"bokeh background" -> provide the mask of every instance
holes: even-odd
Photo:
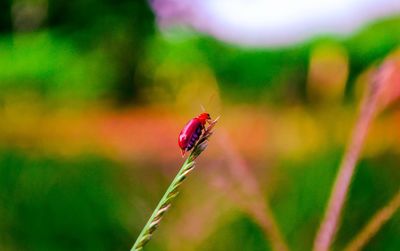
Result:
[[[272,250],[259,216],[268,204],[285,239],[293,250],[310,250],[324,210],[334,178],[357,116],[361,98],[371,70],[400,45],[400,18],[398,1],[376,1],[393,13],[381,12],[355,24],[346,19],[332,28],[320,14],[309,22],[325,24],[323,28],[308,27],[301,15],[294,20],[297,26],[279,24],[279,18],[271,20],[264,34],[262,25],[253,30],[235,24],[245,22],[246,16],[231,14],[237,22],[229,25],[214,18],[223,12],[209,12],[188,1],[91,0],[79,1],[31,0],[1,0],[0,5],[0,250],[128,250],[131,246],[183,161],[177,143],[178,133],[187,121],[201,112],[201,104],[213,117],[222,116],[207,151],[200,157],[197,167],[184,184],[181,193],[145,250]],[[348,197],[334,249],[339,250],[349,242],[375,212],[386,204],[399,188],[400,172],[400,112],[397,105],[391,105],[378,114],[369,132]],[[400,216],[397,212],[368,243],[364,250],[400,250]],[[353,9],[350,16],[365,16],[376,9],[376,5],[369,4],[374,8]],[[225,0],[216,8],[228,8]],[[349,16],[332,13],[342,20]],[[304,13],[303,17],[319,9],[315,8]]]

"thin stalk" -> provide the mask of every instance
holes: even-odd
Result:
[[[344,249],[346,251],[357,251],[362,249],[365,245],[393,215],[400,207],[400,191],[398,191],[396,195],[392,198],[388,204],[377,212],[371,219],[368,223]]]
[[[188,174],[190,172],[194,169],[195,165],[195,160],[206,148],[208,144],[208,140],[212,133],[212,129],[216,123],[218,119],[212,121],[205,131],[192,151],[185,161],[178,173],[175,177],[158,204],[144,227],[138,237],[136,241],[130,251],[137,251],[142,250],[145,245],[151,238],[153,233],[157,228],[163,216],[170,206],[172,201],[179,193],[178,189]]]
[[[361,107],[361,111],[359,117],[353,130],[352,137],[348,145],[347,150],[343,158],[333,186],[323,220],[315,238],[313,250],[316,251],[327,251],[334,239],[342,210],[356,165],[370,125],[376,113],[378,105],[380,91],[383,84],[382,81],[377,81],[375,80],[367,91],[364,101]]]
[[[335,236],[341,212],[356,165],[363,144],[370,124],[374,118],[375,114],[399,98],[400,94],[399,89],[400,73],[400,62],[398,54],[394,53],[385,60],[373,76],[372,83],[367,90],[359,118],[354,129],[352,137],[345,154],[335,181],[324,217],[314,243],[314,251],[324,251],[328,250]]]
[[[218,139],[222,148],[227,156],[227,158],[230,174],[232,175],[231,182],[236,183],[227,188],[227,190],[235,189],[235,191],[228,192],[227,195],[253,217],[256,222],[260,225],[265,235],[271,244],[272,250],[277,251],[288,251],[289,249],[288,245],[283,237],[267,199],[262,193],[257,179],[251,171],[249,166],[240,154],[235,148],[227,132],[225,131],[220,131],[218,135]]]

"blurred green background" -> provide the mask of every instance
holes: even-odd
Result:
[[[192,34],[182,39],[169,39],[161,34],[156,25],[156,19],[147,2],[133,0],[109,1],[4,0],[0,5],[0,250],[128,250],[133,243],[182,162],[177,144],[178,133],[187,120],[201,112],[200,104],[215,117],[221,114],[221,121],[207,151],[201,156],[197,168],[183,186],[182,192],[151,241],[145,250],[270,250],[270,244],[258,222],[240,202],[231,195],[255,182],[264,199],[269,202],[285,239],[293,250],[310,250],[340,161],[357,115],[357,110],[368,70],[397,48],[400,40],[400,16],[393,16],[373,22],[347,37],[321,36],[312,38],[300,44],[275,48],[246,48],[222,42],[206,35]],[[385,205],[399,188],[400,138],[400,111],[394,105],[378,116],[371,129],[353,182],[334,249],[339,250],[347,243],[378,209]],[[369,242],[365,250],[400,250],[400,216],[398,212]],[[245,167],[250,178],[239,185],[234,171]]]

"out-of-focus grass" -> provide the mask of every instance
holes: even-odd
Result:
[[[335,174],[336,167],[340,159],[340,152],[335,149],[330,149],[329,151],[312,154],[307,160],[299,161],[283,161],[278,167],[273,169],[271,175],[271,184],[274,190],[272,192],[271,205],[276,213],[278,221],[282,225],[283,231],[286,235],[290,246],[297,248],[294,250],[310,250],[314,234],[324,208],[324,204]]]
[[[18,151],[2,150],[0,154],[0,241],[1,250],[127,250],[130,244],[129,233],[126,227],[126,219],[122,218],[122,211],[128,205],[121,195],[117,169],[115,164],[102,158],[88,155],[80,157],[74,160],[67,160],[51,157],[40,157],[28,156]]]
[[[398,163],[399,154],[388,152],[385,154],[371,158],[365,158],[360,161],[358,169],[350,190],[349,197],[345,206],[343,217],[342,226],[339,230],[338,237],[337,247],[341,248],[351,240],[354,236],[380,208],[382,208],[395,194],[398,190],[398,182],[400,179],[400,173],[398,169]],[[400,243],[398,236],[400,229],[400,214],[398,211],[391,220],[373,237],[364,250],[395,250],[399,247]]]
[[[253,221],[244,215],[236,213],[231,215],[231,217],[224,222],[224,224],[217,227],[212,235],[204,241],[202,245],[199,249],[200,251],[213,250],[218,251],[229,250],[238,251],[243,250],[266,251],[271,250],[270,245],[266,239],[260,227]]]

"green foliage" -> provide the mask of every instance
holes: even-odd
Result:
[[[349,242],[356,232],[365,225],[371,217],[391,199],[398,190],[398,182],[400,179],[400,174],[398,171],[398,155],[389,153],[374,158],[364,159],[360,161],[357,172],[353,181],[343,216],[342,226],[339,231],[337,246],[341,247]],[[399,220],[400,216],[398,212],[379,232],[366,247],[365,250],[393,250],[400,245],[400,241],[397,237],[400,230]]]
[[[128,233],[120,216],[120,211],[124,204],[118,190],[118,184],[115,178],[115,171],[111,172],[113,164],[100,158],[92,156],[83,156],[75,161],[55,159],[51,157],[45,158],[29,157],[18,152],[2,151],[0,155],[0,232],[2,233],[0,237],[2,249],[8,247],[13,250],[126,250],[129,244]]]
[[[310,250],[317,226],[322,216],[327,197],[329,196],[329,191],[334,179],[340,158],[340,152],[332,150],[332,151],[315,155],[311,158],[307,158],[307,161],[294,163],[285,161],[281,163],[280,167],[275,169],[277,173],[270,174],[277,179],[274,183],[278,184],[279,188],[276,190],[271,199],[271,204],[284,233],[287,237],[290,246],[296,247],[296,250]]]
[[[102,54],[101,50],[85,52],[80,51],[70,43],[64,40],[61,40],[50,33],[46,32],[39,33],[18,35],[12,38],[6,37],[0,40],[0,89],[3,95],[20,91],[27,92],[35,92],[48,99],[69,101],[67,99],[80,100],[95,100],[101,97],[109,87],[114,75],[114,69],[107,66],[108,59]]]
[[[239,214],[234,216],[231,220],[218,227],[213,235],[212,235],[207,239],[199,250],[204,251],[210,250],[217,251],[222,251],[226,250],[235,251],[249,250],[254,251],[267,251],[271,250],[263,232],[257,224],[252,221],[247,217]]]

